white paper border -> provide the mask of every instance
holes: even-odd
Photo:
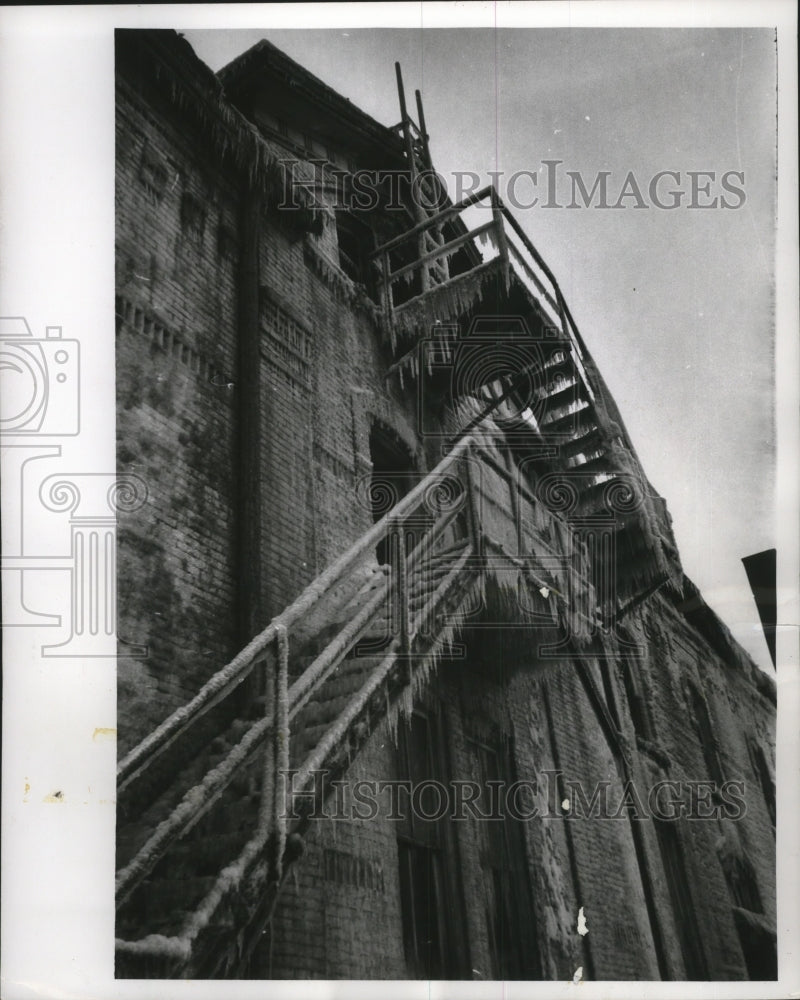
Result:
[[[776,26],[778,30],[779,138],[777,265],[779,584],[778,854],[780,979],[777,984],[595,983],[277,983],[126,982],[113,980],[114,742],[96,735],[116,726],[114,662],[62,662],[56,672],[35,655],[36,646],[21,628],[4,636],[3,839],[2,963],[4,997],[149,997],[374,996],[377,989],[383,996],[558,997],[786,997],[800,993],[798,843],[798,734],[800,719],[797,642],[798,602],[798,427],[797,68],[795,7],[791,2],[651,2],[643,3],[456,3],[281,5],[183,5],[5,8],[0,11],[0,171],[3,182],[0,224],[0,313],[25,315],[35,335],[54,323],[82,342],[85,429],[79,441],[62,442],[63,469],[106,472],[114,469],[113,205],[114,135],[113,38],[114,27],[244,28],[261,27],[335,27]],[[14,498],[3,494],[4,519],[15,516]],[[64,802],[45,802],[48,793],[66,788]]]

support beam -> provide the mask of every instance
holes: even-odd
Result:
[[[261,474],[262,451],[261,426],[270,425],[269,413],[264,420],[264,408],[269,406],[270,395],[261,392],[260,375],[260,311],[259,292],[260,278],[259,255],[262,197],[258,189],[248,189],[242,198],[240,222],[240,260],[238,278],[238,370],[236,382],[238,465],[237,543],[236,554],[237,604],[237,645],[247,642],[263,628],[261,537],[262,519]]]

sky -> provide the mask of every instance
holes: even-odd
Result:
[[[556,275],[580,329],[618,405],[650,482],[667,500],[685,571],[760,667],[773,671],[741,558],[776,545],[774,414],[775,45],[772,29],[333,29],[183,31],[198,55],[215,71],[264,37],[386,126],[400,120],[393,63],[401,62],[407,96],[421,89],[434,164],[455,197],[455,171],[474,171],[487,184],[490,171],[537,173],[537,192],[526,174],[517,181],[514,213]],[[545,160],[561,160],[555,201],[566,206],[572,198],[566,171],[578,171],[589,191],[599,171],[608,171],[608,207],[548,208]],[[677,209],[657,208],[648,185],[662,170],[679,173],[660,180],[655,197],[670,205],[672,188],[685,192]],[[619,199],[631,171],[642,196]],[[692,197],[691,171],[714,172],[696,181],[701,190]],[[739,192],[723,190],[721,176],[734,171],[727,183]]]

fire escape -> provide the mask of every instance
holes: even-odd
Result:
[[[586,641],[667,576],[671,555],[668,525],[629,454],[622,429],[553,274],[493,188],[489,187],[436,210],[419,209],[414,226],[375,250],[384,328],[394,357],[386,378],[435,379],[437,367],[452,365],[469,338],[458,322],[473,311],[481,287],[522,297],[543,332],[521,370],[490,378],[437,466],[204,686],[123,758],[118,767],[117,977],[210,978],[240,976],[274,910],[280,889],[293,865],[302,862],[303,840],[321,793],[314,774],[324,768],[332,780],[344,773],[376,727],[411,704],[459,632],[479,620],[494,593],[505,592],[520,626],[551,630],[553,644]],[[652,561],[645,577],[608,590],[610,552],[623,552],[625,536],[647,536]],[[418,126],[408,116],[398,69],[404,143],[411,176],[431,170],[420,93]],[[524,472],[497,430],[512,423],[515,436],[526,441],[536,476]],[[490,254],[457,275],[449,272],[454,253],[486,241]],[[482,205],[489,219],[471,228],[463,220],[464,212]],[[412,262],[396,265],[398,249],[412,244]],[[419,182],[433,202],[441,193],[432,179]],[[460,235],[444,238],[445,226],[459,219]],[[374,558],[377,547],[391,556],[383,567]],[[295,771],[290,789],[282,776]],[[524,382],[526,406],[518,405]]]

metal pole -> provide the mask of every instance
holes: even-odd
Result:
[[[407,111],[400,63],[396,61],[395,66],[404,140],[409,171],[410,187],[410,196],[414,218],[418,224],[425,220],[425,214],[414,195],[417,172],[409,119]],[[421,292],[426,292],[429,287],[429,276],[427,263],[421,267]],[[425,252],[425,235],[421,233],[418,240],[418,256],[422,257]]]

